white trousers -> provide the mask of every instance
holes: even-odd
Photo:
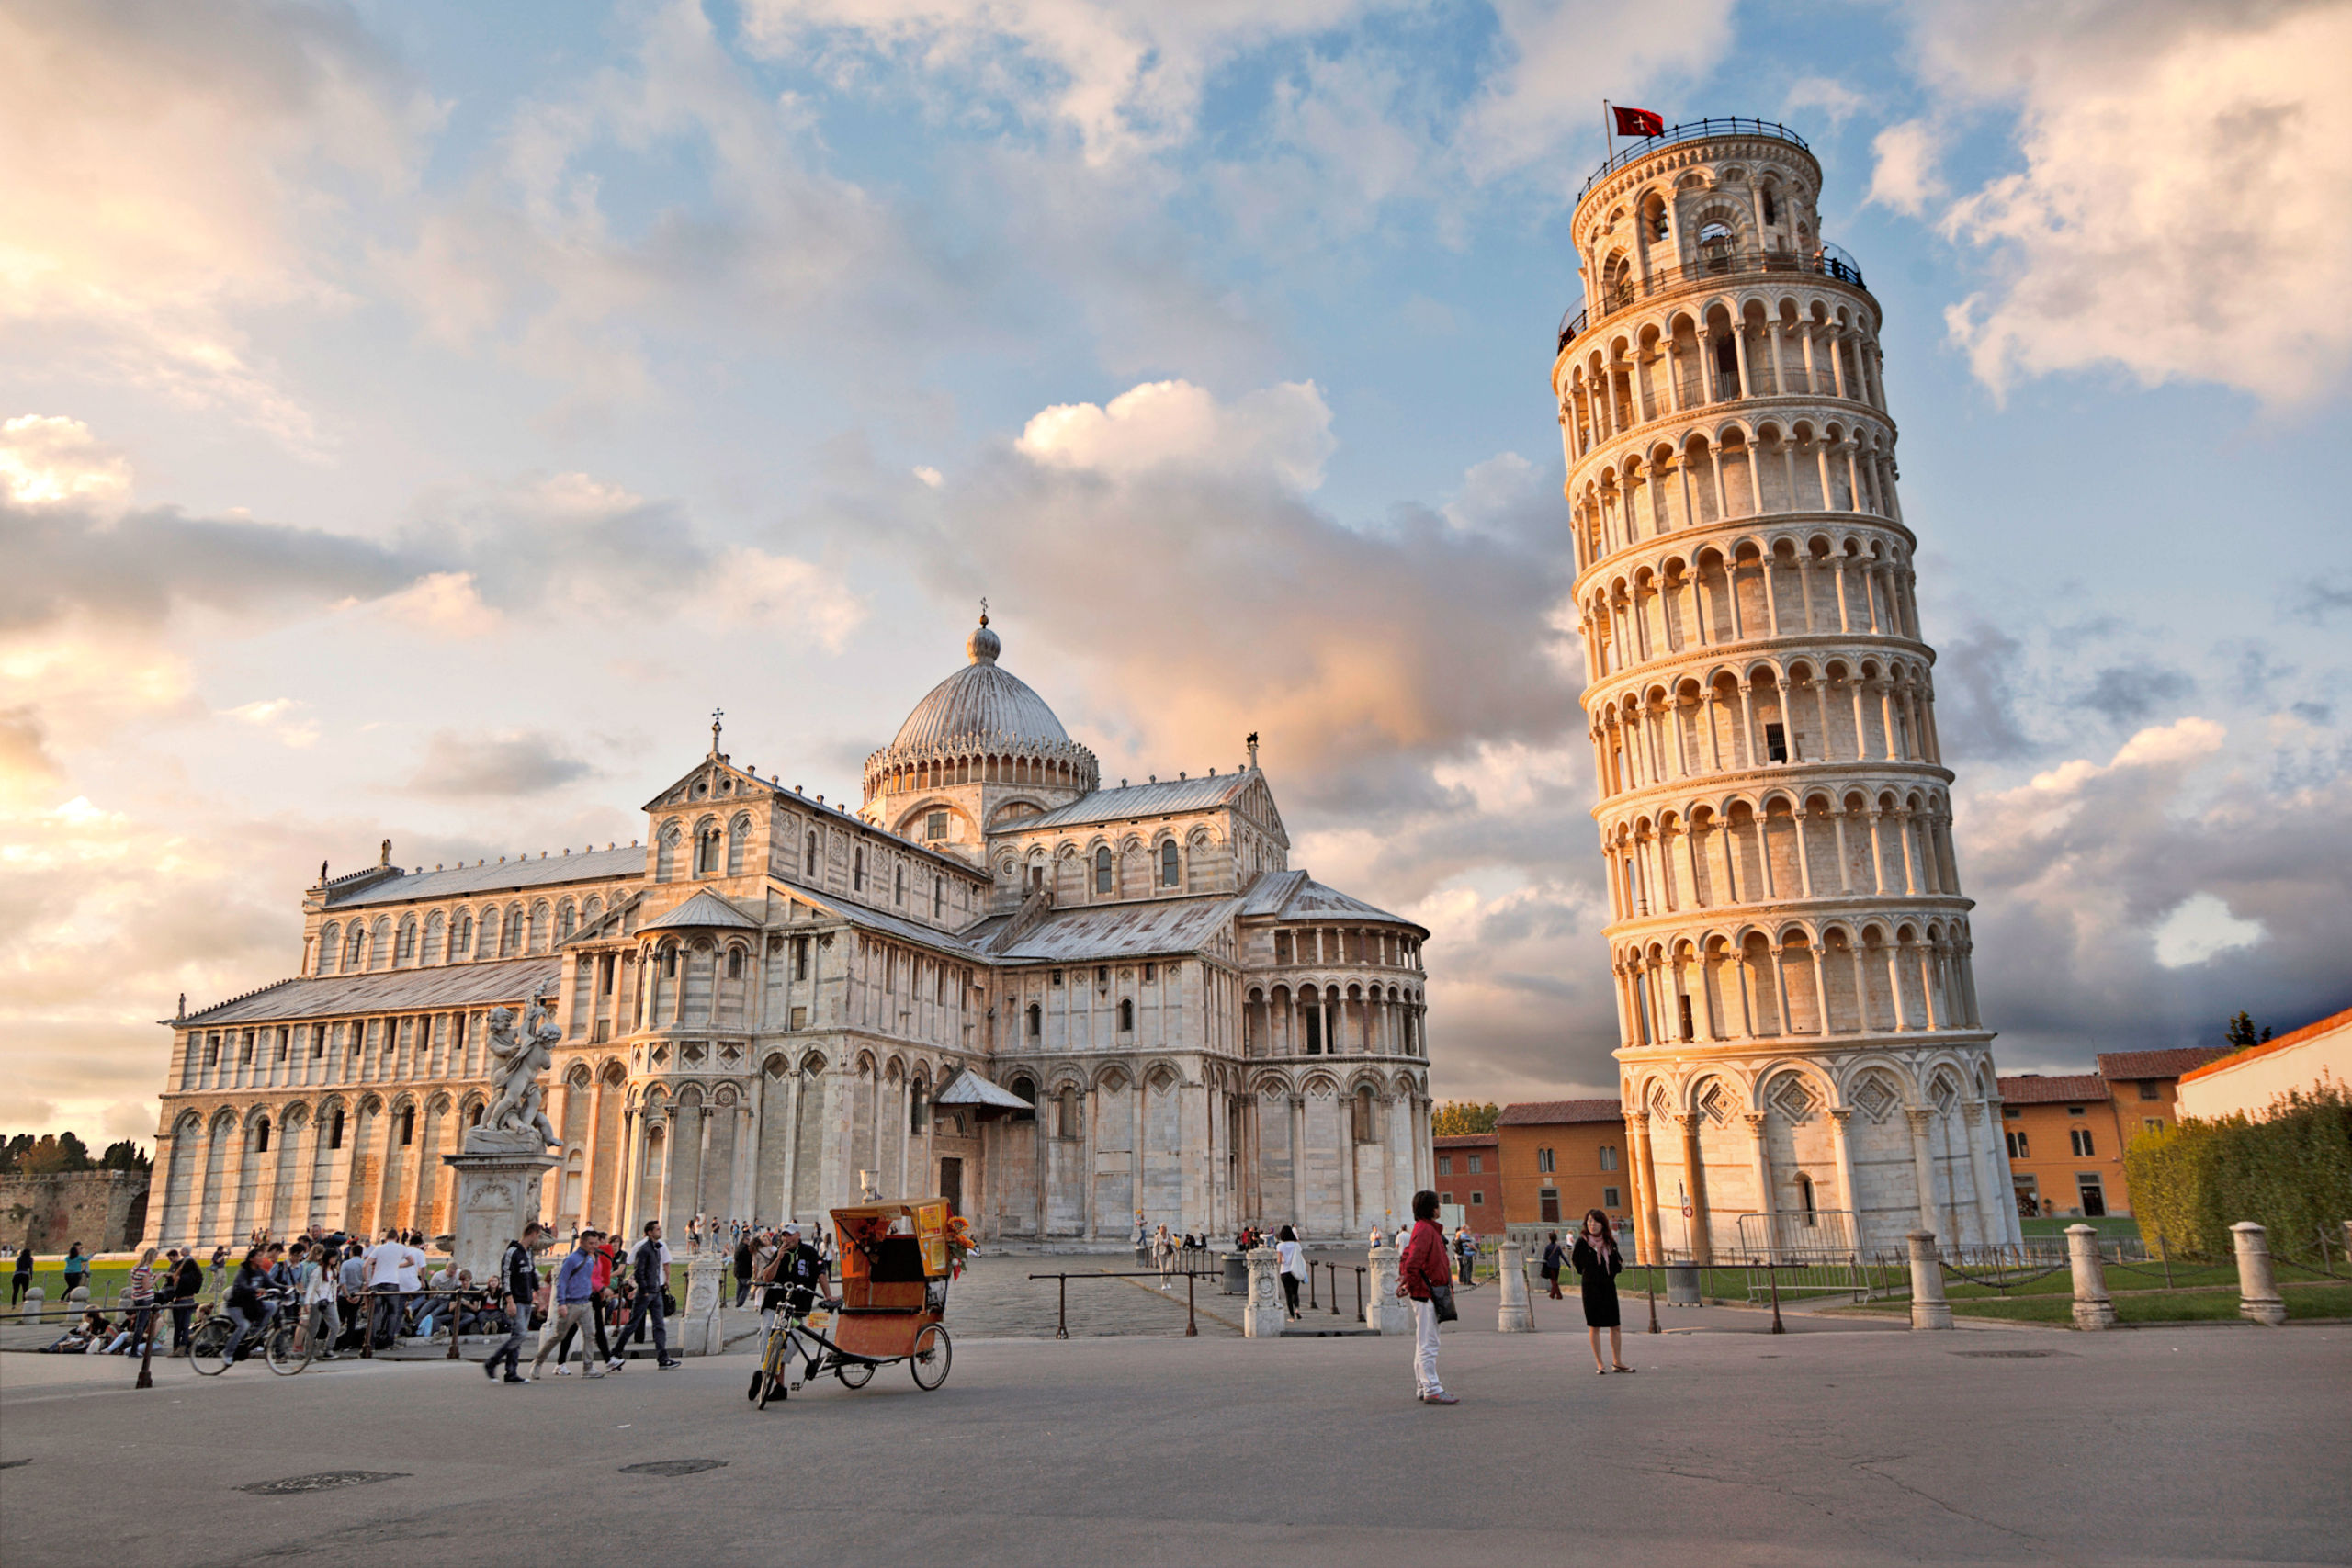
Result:
[[[1415,1377],[1417,1396],[1423,1396],[1444,1392],[1438,1377],[1436,1367],[1439,1346],[1439,1325],[1433,1303],[1426,1300],[1413,1300],[1411,1303],[1415,1323]]]

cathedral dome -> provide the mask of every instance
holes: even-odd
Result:
[[[1014,784],[1081,793],[1096,787],[1099,770],[1091,750],[1071,740],[1048,705],[1024,682],[998,665],[1002,642],[984,614],[967,643],[967,665],[936,685],[911,711],[890,743],[867,759],[865,797],[965,784]]]
[[[996,664],[1002,642],[984,617],[967,643],[968,664],[938,684],[915,706],[887,750],[893,753],[928,753],[946,746],[1005,742],[1067,743],[1069,736],[1048,705],[1028,685]]]

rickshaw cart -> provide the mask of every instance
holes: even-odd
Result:
[[[820,1309],[788,1327],[792,1335],[814,1343],[822,1351],[809,1368],[812,1376],[830,1371],[849,1389],[864,1387],[878,1365],[908,1360],[916,1386],[929,1392],[944,1384],[952,1361],[952,1343],[943,1323],[950,1279],[947,1202],[943,1197],[855,1205],[831,1210],[841,1278],[837,1311],[831,1314]],[[763,1360],[769,1375],[757,1401],[763,1406],[777,1392],[787,1371],[789,1355],[783,1348],[787,1325],[779,1320]]]

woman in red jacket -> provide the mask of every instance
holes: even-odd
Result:
[[[1453,1404],[1459,1401],[1444,1390],[1437,1376],[1438,1319],[1432,1293],[1452,1292],[1452,1272],[1442,1230],[1438,1223],[1439,1199],[1433,1190],[1416,1192],[1411,1203],[1415,1223],[1400,1259],[1397,1292],[1410,1301],[1415,1319],[1415,1381],[1418,1398],[1424,1404]]]

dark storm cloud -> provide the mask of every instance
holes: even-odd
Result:
[[[1989,622],[1975,621],[1961,636],[1939,644],[1936,675],[1937,725],[1946,756],[1955,760],[1999,761],[2024,756],[2035,749],[2020,722],[2013,682],[2024,650],[2018,639]]]

